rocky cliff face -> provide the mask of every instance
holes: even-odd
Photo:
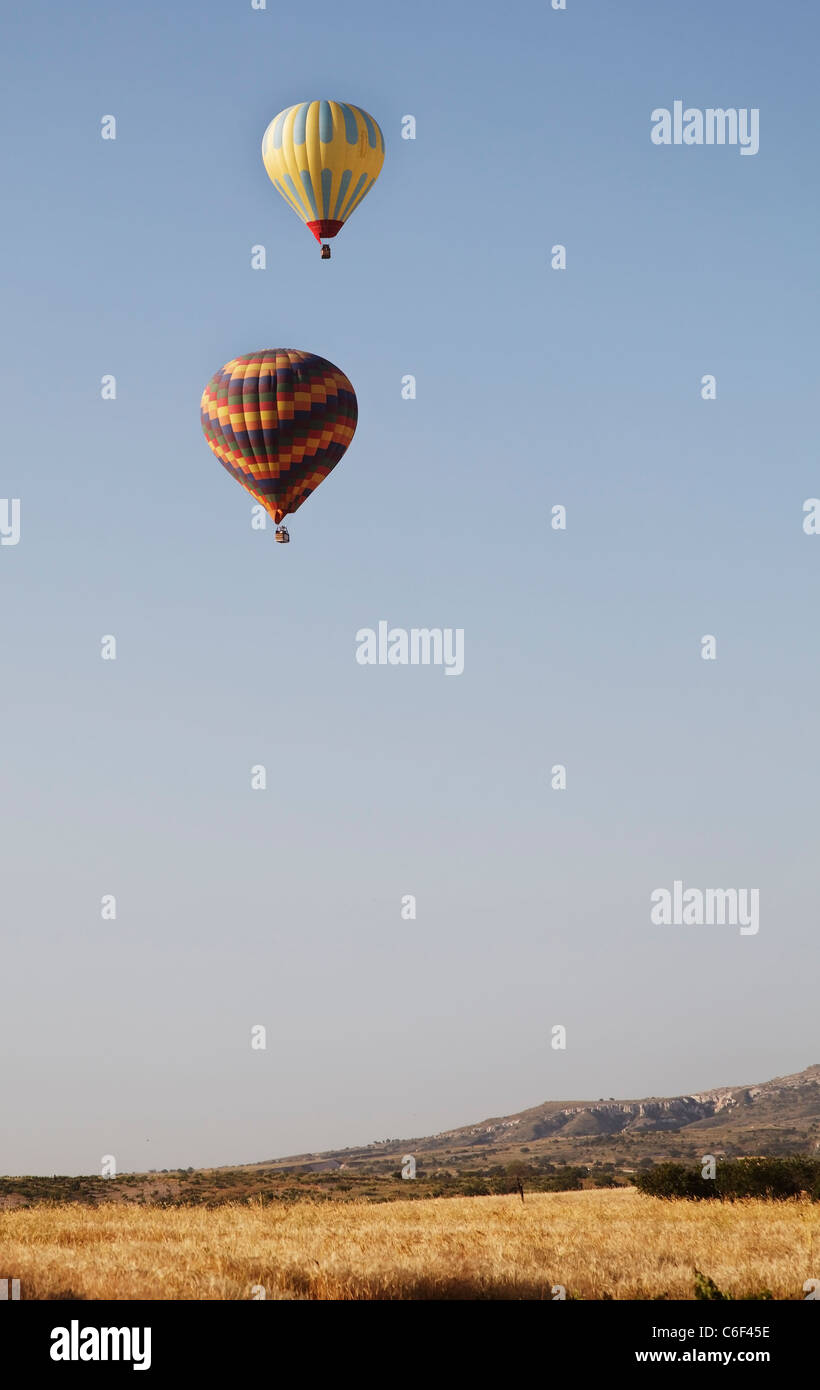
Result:
[[[427,1143],[471,1144],[487,1142],[483,1135],[494,1139],[513,1134],[522,1141],[562,1135],[587,1135],[674,1130],[743,1111],[751,1126],[759,1116],[761,1123],[769,1123],[780,1112],[799,1110],[801,1114],[815,1113],[820,1119],[820,1065],[815,1065],[802,1072],[759,1085],[722,1088],[677,1097],[605,1102],[549,1103],[521,1115],[486,1121],[480,1125],[443,1132]]]
[[[485,1165],[520,1157],[521,1152],[557,1163],[610,1160],[624,1162],[724,1151],[718,1144],[735,1153],[820,1152],[820,1064],[799,1073],[760,1084],[720,1088],[676,1097],[544,1103],[522,1113],[490,1119],[423,1138],[387,1139],[349,1149],[301,1156],[277,1163],[312,1168],[331,1159],[351,1167],[381,1170],[407,1152],[421,1158],[426,1155],[434,1165]]]

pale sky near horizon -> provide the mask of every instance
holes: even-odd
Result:
[[[0,497],[21,499],[20,543],[0,546],[3,735],[0,816],[0,1173],[94,1173],[111,1153],[120,1171],[223,1164],[433,1132],[556,1099],[666,1095],[763,1080],[817,1063],[818,597],[820,538],[803,532],[803,501],[820,496],[817,414],[817,10],[811,4],[697,0],[686,7],[592,0],[392,4],[369,0],[252,11],[250,3],[45,4],[8,13],[2,65],[7,191],[3,351],[6,409]],[[289,548],[250,528],[250,500],[213,458],[199,430],[199,397],[209,376],[232,356],[269,346],[305,347],[342,367],[359,395],[359,429],[343,462],[293,519]],[[315,242],[267,181],[259,149],[266,123],[285,105],[322,96],[351,101],[375,115],[386,136],[384,173],[321,263]],[[378,624],[464,629],[464,672],[357,664],[355,633]],[[652,925],[650,893],[679,879],[688,887],[759,888],[761,929]],[[674,104],[759,109],[760,149],[654,146],[650,114]],[[117,636],[117,661],[100,660],[102,635]],[[117,921],[101,920],[102,895],[117,895]],[[268,767],[267,791],[251,790],[253,765]],[[100,379],[115,374],[117,400],[100,400]],[[117,117],[116,141],[99,138],[103,115]],[[567,531],[550,528],[553,505],[567,507]],[[252,1026],[267,1027],[267,1050],[251,1050]],[[567,766],[567,790],[551,789],[554,764]],[[554,1024],[567,1027],[566,1051],[549,1046]],[[262,243],[268,269],[251,270],[251,246]],[[703,635],[716,636],[717,660],[701,660]],[[700,398],[704,374],[716,375],[717,399]],[[549,265],[556,243],[567,246],[567,270]],[[400,138],[404,115],[416,116],[416,140]],[[416,921],[401,920],[406,894],[417,897]],[[416,376],[416,400],[401,399],[404,375]]]

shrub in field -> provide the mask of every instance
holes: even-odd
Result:
[[[694,1300],[721,1301],[732,1301],[733,1296],[722,1291],[710,1277],[695,1268]],[[755,1301],[768,1301],[773,1300],[773,1295],[769,1289],[763,1289],[758,1292],[748,1296]]]
[[[716,1180],[702,1179],[700,1169],[673,1162],[664,1162],[649,1170],[635,1175],[634,1182],[639,1191],[651,1196],[669,1199],[715,1198],[720,1195],[716,1187]]]
[[[714,1179],[702,1178],[700,1164],[696,1167],[670,1162],[660,1164],[648,1171],[635,1175],[635,1187],[648,1195],[670,1199],[705,1199],[738,1200],[744,1198],[761,1198],[771,1200],[785,1200],[805,1195],[820,1202],[820,1161],[806,1156],[745,1158],[719,1162]]]
[[[696,1300],[727,1301],[727,1295],[723,1293],[709,1276],[696,1269],[695,1273],[694,1296]]]

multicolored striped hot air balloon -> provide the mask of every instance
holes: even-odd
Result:
[[[201,423],[208,445],[229,473],[261,504],[277,524],[297,510],[340,461],[354,435],[358,414],[356,394],[348,378],[334,364],[309,352],[290,349],[268,349],[232,359],[210,379],[201,399]],[[287,531],[280,528],[276,539],[288,540]]]
[[[384,162],[384,137],[377,123],[366,111],[349,104],[322,100],[297,104],[280,112],[267,127],[262,142],[262,157],[268,175],[276,188],[319,241],[335,236],[375,183]],[[330,258],[330,246],[322,245],[322,258]]]

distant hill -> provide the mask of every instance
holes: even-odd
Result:
[[[431,1136],[375,1141],[364,1146],[271,1160],[257,1167],[295,1172],[320,1172],[345,1168],[375,1172],[393,1170],[406,1153],[427,1171],[482,1169],[521,1158],[529,1164],[540,1158],[554,1164],[610,1164],[624,1170],[668,1159],[693,1159],[715,1151],[728,1157],[756,1154],[820,1153],[820,1065],[814,1065],[801,1072],[761,1083],[718,1088],[674,1097],[546,1102],[518,1113],[488,1119]]]
[[[760,1084],[730,1087],[667,1098],[546,1102],[520,1113],[497,1117],[425,1137],[380,1140],[363,1146],[221,1168],[120,1174],[115,1177],[0,1177],[0,1211],[49,1201],[94,1204],[116,1202],[143,1205],[218,1205],[226,1202],[335,1201],[388,1201],[516,1191],[518,1180],[530,1191],[553,1191],[630,1184],[634,1173],[669,1159],[693,1163],[707,1154],[728,1158],[758,1155],[818,1154],[820,1150],[820,1065]],[[416,1181],[403,1181],[401,1171],[405,1154],[415,1158]]]

